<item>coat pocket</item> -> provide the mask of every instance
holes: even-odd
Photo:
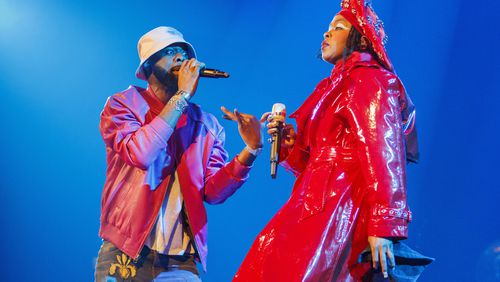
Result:
[[[301,220],[321,212],[324,208],[329,193],[327,192],[332,190],[332,183],[331,179],[335,168],[335,161],[320,161],[310,164],[306,170],[303,180],[302,187],[304,192],[303,199],[303,208],[301,218]]]

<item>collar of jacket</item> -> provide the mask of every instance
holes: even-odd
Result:
[[[144,98],[150,107],[153,114],[158,115],[163,109],[165,105],[154,93],[149,84],[147,89],[142,88],[137,86],[133,86]],[[201,110],[199,105],[189,102],[189,105],[186,111],[183,115],[187,115],[191,120],[196,121],[202,122],[202,115]]]
[[[358,67],[364,66],[378,68],[382,68],[371,54],[363,52],[353,52],[349,57],[336,63],[336,64],[332,70],[330,76],[324,79],[318,84],[313,92],[298,109],[289,116],[291,118],[295,118],[298,126],[303,129],[312,111],[325,94],[327,92],[331,92],[334,87],[339,84],[341,80],[349,75],[352,70]]]
[[[363,52],[359,52],[355,51],[348,57],[344,60],[341,60],[337,62],[331,72],[330,79],[334,78],[341,73],[349,73],[353,69],[357,67],[364,66],[379,68],[383,67],[374,59],[374,57],[369,53]]]

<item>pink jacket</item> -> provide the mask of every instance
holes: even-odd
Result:
[[[149,89],[132,86],[125,90],[110,97],[107,102],[101,115],[100,130],[106,146],[107,164],[106,179],[102,195],[100,237],[110,242],[132,258],[137,258],[155,221],[166,192],[167,184],[176,164],[186,212],[194,241],[204,269],[206,270],[207,242],[207,217],[203,201],[213,204],[222,203],[238,189],[247,179],[250,168],[239,163],[235,158],[227,164],[228,155],[223,147],[225,138],[224,130],[214,116],[203,111],[196,104],[190,104],[186,112],[180,118],[175,129],[171,128],[166,122],[157,116],[165,106]]]

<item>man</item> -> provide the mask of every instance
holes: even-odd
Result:
[[[196,60],[195,50],[176,29],[169,27],[157,27],[141,37],[138,44],[140,63],[135,76],[148,82],[147,89],[133,86],[109,98],[101,115],[100,130],[106,146],[107,162],[106,180],[102,196],[100,236],[103,241],[96,264],[95,281],[169,281],[173,279],[184,279],[188,281],[200,281],[194,260],[201,262],[206,271],[207,241],[207,217],[203,202],[214,204],[222,203],[238,189],[247,179],[250,168],[262,145],[259,121],[253,116],[222,108],[227,118],[237,122],[240,135],[247,146],[230,162],[226,163],[228,156],[223,147],[225,137],[223,129],[214,116],[205,112],[198,106],[189,102],[195,94],[202,64]]]

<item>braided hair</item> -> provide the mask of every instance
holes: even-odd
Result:
[[[369,40],[365,37],[366,42],[367,40],[367,44],[366,46],[362,46],[362,41],[363,35],[353,26],[352,26],[350,31],[346,42],[346,46],[343,54],[344,60],[348,57],[354,52],[365,52],[371,54],[374,59],[382,66],[384,66],[383,65],[373,50],[373,49]]]

